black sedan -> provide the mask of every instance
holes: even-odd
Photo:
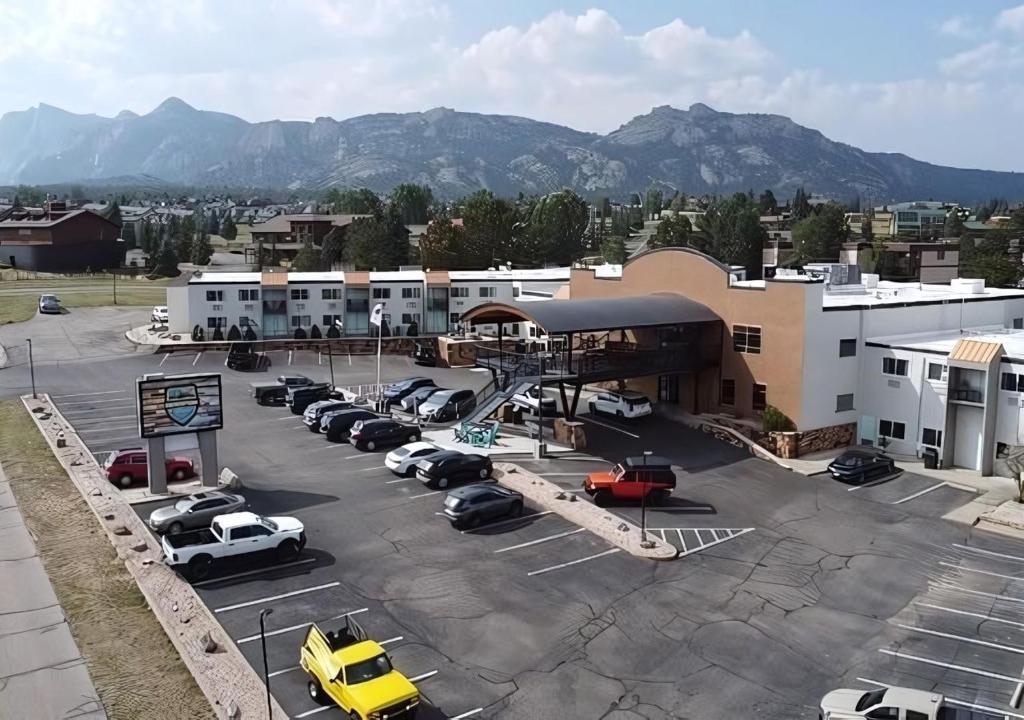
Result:
[[[419,388],[436,385],[432,379],[424,377],[414,377],[384,386],[382,393],[383,399],[390,404],[397,403]]]
[[[893,459],[876,450],[855,448],[844,452],[828,465],[828,470],[834,479],[847,482],[860,483],[875,477],[880,477],[894,473],[896,467]]]
[[[456,529],[473,528],[479,526],[481,522],[500,518],[521,516],[523,509],[523,494],[493,483],[477,483],[455,489],[447,493],[442,513]]]
[[[419,441],[420,431],[417,426],[404,424],[391,419],[381,418],[377,419],[357,421],[350,431],[350,441],[357,449],[373,451],[381,447]]]
[[[446,451],[418,463],[416,467],[416,477],[428,487],[444,489],[454,482],[473,480],[485,480],[491,477],[493,469],[491,458],[477,454],[467,454],[457,451]]]
[[[321,431],[325,433],[327,440],[333,442],[348,442],[351,428],[358,422],[377,419],[381,416],[369,410],[358,408],[330,412],[321,419]]]

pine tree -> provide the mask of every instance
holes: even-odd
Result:
[[[209,236],[206,232],[200,232],[191,244],[190,253],[190,262],[195,265],[208,265],[213,253],[213,248]]]
[[[229,241],[234,241],[238,234],[237,227],[230,213],[225,214],[224,220],[221,222],[219,232],[220,236]]]
[[[165,239],[161,246],[157,257],[156,264],[153,271],[155,275],[167,277],[175,277],[179,275],[178,264],[178,258],[175,253],[174,242]]]

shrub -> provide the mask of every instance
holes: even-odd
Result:
[[[328,329],[326,335],[327,338],[331,338],[333,339],[342,337],[340,331],[336,325],[332,324]]]
[[[781,431],[790,431],[794,429],[794,425],[790,419],[776,407],[768,404],[762,413],[763,430],[766,432]]]
[[[237,341],[242,339],[242,334],[238,327],[232,324],[227,336],[227,340],[232,341]]]
[[[311,328],[309,335],[310,339],[322,339],[322,334],[320,328],[315,324]]]
[[[220,326],[217,326],[214,331],[212,338],[213,341],[224,341],[224,335],[222,330]]]
[[[302,328],[300,327],[295,330],[294,339],[298,340],[302,340],[307,339],[307,332]]]
[[[244,331],[243,336],[244,340],[249,341],[256,341],[257,337],[254,331],[251,326],[247,326]]]

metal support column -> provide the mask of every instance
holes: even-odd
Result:
[[[558,386],[563,412],[569,418],[569,405],[565,388],[564,382],[559,381]]]
[[[503,355],[503,323],[499,321],[498,324],[498,345],[499,367],[499,371],[501,379],[499,390],[504,390],[505,388],[506,378],[504,374]]]
[[[197,432],[200,455],[202,474],[202,486],[207,487],[216,487],[218,483],[219,468],[217,446],[217,435],[216,431]]]
[[[147,457],[149,492],[154,495],[167,494],[167,483],[165,459],[165,445],[163,437],[148,438],[148,450]]]
[[[578,383],[574,385],[574,390],[570,412],[568,416],[570,419],[576,417],[579,399],[582,388],[582,384]]]

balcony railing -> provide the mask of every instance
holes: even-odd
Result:
[[[984,394],[981,390],[966,388],[954,388],[949,390],[952,401],[965,402],[980,404],[984,404]]]

